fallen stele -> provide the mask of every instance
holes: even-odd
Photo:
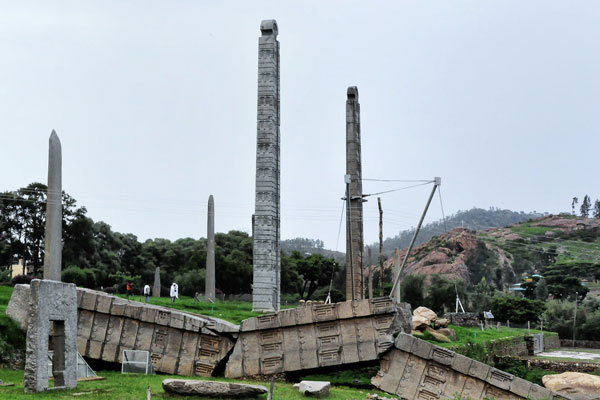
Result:
[[[162,388],[168,393],[187,396],[224,397],[233,398],[252,397],[267,393],[269,392],[264,386],[256,385],[241,384],[226,382],[199,380],[167,379],[162,381]]]

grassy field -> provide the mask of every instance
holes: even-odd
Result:
[[[106,378],[106,380],[96,381],[79,382],[77,389],[66,391],[53,391],[35,395],[35,399],[72,399],[77,398],[96,399],[133,400],[145,399],[147,387],[151,386],[152,399],[171,399],[182,398],[178,396],[171,396],[163,391],[161,383],[163,379],[176,378],[191,379],[187,377],[183,377],[164,375],[150,375],[122,374],[118,372],[106,371],[99,371],[98,375]],[[23,383],[23,371],[0,370],[0,378],[5,382],[15,383],[14,387],[0,387],[0,399],[32,399],[31,395],[24,394]],[[360,389],[345,387],[332,387],[328,399],[366,399],[368,393],[376,393],[381,396],[390,396],[380,391]],[[305,398],[289,383],[275,382],[274,399],[301,399]],[[263,385],[268,389],[269,382],[229,380],[222,378],[210,378],[212,380]],[[265,394],[258,399],[267,399]],[[205,399],[205,397],[192,397],[196,399]],[[197,377],[193,379],[209,379]]]
[[[482,344],[490,341],[508,339],[514,337],[528,335],[528,330],[524,329],[501,327],[498,332],[495,328],[483,330],[477,327],[465,327],[450,325],[449,327],[455,330],[457,334],[458,340],[448,343],[443,343],[437,342],[427,331],[423,336],[414,335],[442,347],[451,348],[453,347],[464,346],[468,344]],[[531,334],[540,333],[541,331],[530,329]],[[555,334],[546,332],[545,334]]]
[[[202,301],[198,302],[191,297],[182,296],[173,304],[169,298],[163,297],[158,298],[154,297],[149,297],[149,304],[172,308],[188,312],[210,316],[226,320],[233,323],[238,324],[245,319],[261,315],[261,313],[252,312],[252,302],[234,301],[221,301],[217,300],[214,304],[207,301]],[[136,296],[130,296],[129,300],[132,300],[144,302],[144,297],[138,295]],[[119,297],[126,298],[126,295],[118,295]]]

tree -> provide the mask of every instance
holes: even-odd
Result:
[[[492,313],[497,320],[504,321],[509,320],[518,324],[523,324],[528,321],[537,322],[540,317],[546,308],[546,304],[542,301],[538,300],[532,300],[522,297],[506,296],[508,297],[493,297],[491,304],[491,309]]]
[[[573,197],[572,202],[572,215],[575,215],[575,209],[578,203],[578,199],[577,197]]]
[[[590,215],[589,214],[591,207],[591,202],[590,197],[586,194],[584,197],[583,201],[580,208],[581,216],[586,218]]]
[[[490,310],[490,305],[495,291],[493,286],[487,283],[486,277],[482,277],[479,283],[474,287],[474,291],[471,295],[471,310],[479,313]]]
[[[402,279],[401,288],[401,293],[402,301],[410,304],[412,307],[414,309],[424,304],[424,296],[423,292],[426,275],[409,275]]]
[[[535,298],[538,300],[544,301],[547,299],[549,294],[548,287],[547,282],[546,284],[546,279],[542,277],[543,278],[540,278],[535,289]]]
[[[456,293],[457,290],[462,302],[467,303],[465,288],[465,281],[458,279],[452,281],[439,274],[436,274],[431,277],[431,284],[427,290],[427,295],[425,299],[425,305],[439,315],[448,309],[452,309],[455,305]]]
[[[295,270],[299,278],[297,281],[297,291],[301,299],[306,300],[310,299],[311,297],[318,288],[329,284],[332,276],[338,270],[339,266],[337,262],[331,258],[327,258],[320,254],[311,254],[305,257],[298,251],[293,251],[285,262],[288,267]]]
[[[594,218],[600,218],[600,200],[596,199],[598,200],[595,200],[594,205],[593,214]]]
[[[570,299],[575,300],[575,293],[577,293],[577,301],[583,301],[589,291],[587,287],[583,285],[579,277],[584,277],[594,274],[596,264],[590,263],[577,263],[573,264],[556,264],[542,268],[542,273],[547,283],[547,289],[549,294],[555,299]]]

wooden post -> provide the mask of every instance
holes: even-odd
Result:
[[[378,198],[379,218],[379,254],[380,276],[380,296],[383,297],[384,295],[384,274],[383,251],[383,223],[382,221],[383,213],[380,196]]]

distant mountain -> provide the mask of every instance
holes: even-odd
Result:
[[[288,254],[296,250],[304,254],[321,254],[327,257],[335,259],[338,263],[345,264],[345,253],[326,249],[325,250],[323,241],[319,239],[299,238],[281,240],[281,249],[283,253]]]
[[[461,279],[472,285],[478,284],[483,277],[498,290],[506,289],[511,284],[520,282],[524,276],[542,273],[547,266],[555,265],[564,270],[565,276],[575,275],[593,280],[600,280],[600,219],[577,217],[565,214],[542,217],[500,228],[493,228],[483,231],[458,228],[434,237],[426,243],[414,246],[402,275],[430,275],[439,274],[451,279]],[[395,263],[395,257],[389,257],[384,263],[384,268],[389,268]],[[402,260],[406,253],[406,248],[399,253]],[[378,268],[372,265],[367,271]]]
[[[454,214],[447,217],[445,222],[441,220],[427,224],[422,227],[416,240],[415,245],[419,245],[428,241],[432,238],[456,228],[463,228],[476,231],[481,231],[486,229],[503,227],[540,217],[548,214],[535,213],[526,213],[522,211],[518,212],[493,208],[487,210],[479,208],[474,208],[464,211],[459,211]],[[402,249],[409,246],[411,240],[414,234],[415,228],[403,231],[393,237],[385,239],[383,243],[383,249],[386,256],[393,254],[395,248]],[[379,244],[375,243],[366,247],[371,247],[375,259],[379,249]]]

